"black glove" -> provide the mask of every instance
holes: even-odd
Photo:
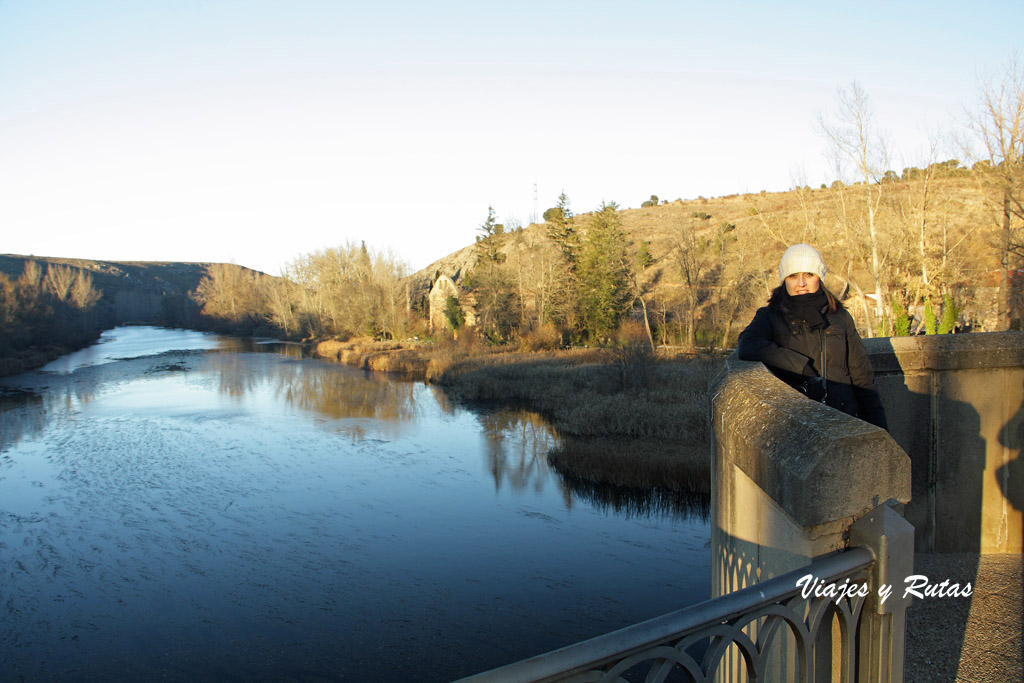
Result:
[[[824,403],[826,401],[827,393],[826,383],[824,378],[815,376],[810,378],[802,383],[798,388],[803,393],[812,400]]]

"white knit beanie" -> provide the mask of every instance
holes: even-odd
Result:
[[[818,251],[813,247],[807,244],[797,244],[788,248],[782,257],[779,266],[780,284],[789,275],[803,272],[817,274],[821,279],[825,278],[827,269]]]

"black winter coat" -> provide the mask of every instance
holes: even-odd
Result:
[[[825,311],[826,327],[821,330],[813,330],[801,323],[795,323],[781,312],[762,307],[739,336],[737,353],[741,360],[762,361],[776,376],[797,389],[809,378],[820,376],[822,363],[822,346],[824,342],[827,389],[826,404],[887,430],[885,414],[877,391],[874,385],[874,373],[852,317],[844,308],[832,313]]]

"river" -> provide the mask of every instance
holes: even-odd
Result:
[[[559,438],[541,417],[526,411],[454,406],[439,388],[302,357],[298,345],[245,342],[196,332],[132,326],[105,332],[99,343],[33,372],[0,380],[0,673],[4,680],[312,680],[445,681],[530,656],[704,600],[710,593],[709,527],[706,508],[635,505],[636,498],[575,487],[549,468],[545,455]]]

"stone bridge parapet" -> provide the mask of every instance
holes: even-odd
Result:
[[[849,525],[878,505],[888,503],[898,510],[911,499],[911,461],[886,431],[805,398],[772,375],[762,364],[730,358],[714,381],[711,390],[713,505],[712,509],[713,595],[724,594],[794,569],[847,546]]]
[[[918,552],[1022,553],[1024,493],[1024,462],[1019,455],[1024,441],[1024,332],[987,333],[883,338],[865,340],[893,437],[909,455],[912,463],[912,500],[905,510],[906,518],[915,526]]]

